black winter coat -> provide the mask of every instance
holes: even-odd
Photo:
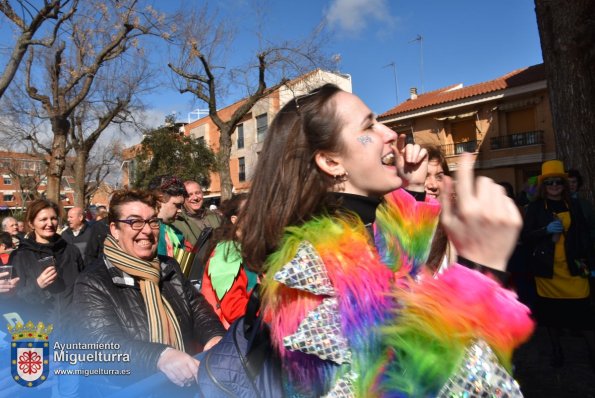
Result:
[[[68,243],[57,235],[49,244],[36,243],[34,236],[22,239],[18,249],[12,253],[9,260],[20,279],[17,289],[17,297],[21,302],[18,311],[23,312],[21,316],[24,322],[31,321],[35,323],[42,321],[46,323],[54,323],[55,330],[60,331],[60,326],[66,325],[71,312],[70,307],[72,300],[75,281],[84,266],[82,257],[77,247]],[[53,283],[42,290],[37,283],[37,279],[44,269],[44,265],[38,261],[47,256],[54,256],[58,277]]]
[[[87,246],[92,236],[91,226],[85,221],[82,226],[79,234],[75,236],[71,228],[69,228],[63,231],[61,235],[64,240],[71,244],[75,245],[80,251],[82,256],[85,256]]]
[[[76,282],[74,296],[75,310],[79,317],[79,324],[87,341],[95,343],[120,343],[121,353],[128,353],[135,373],[155,372],[159,356],[167,346],[163,344],[150,342],[149,326],[145,305],[138,282],[110,264],[107,259],[101,259],[91,265],[86,271],[81,274]],[[179,266],[174,259],[160,256],[161,266],[161,278],[160,287],[162,296],[168,300],[177,316],[184,341],[186,352],[193,354],[213,337],[225,335],[225,330],[210,305],[182,274]]]
[[[529,266],[536,277],[553,278],[553,269],[555,244],[552,240],[552,235],[547,233],[546,228],[549,223],[555,220],[554,212],[546,207],[544,199],[539,199],[528,206],[525,216],[524,225],[521,237],[523,242],[526,246],[529,254]],[[593,267],[593,255],[589,238],[589,233],[583,216],[577,201],[573,199],[569,202],[569,208],[571,220],[571,224],[565,236],[565,250],[569,273],[575,277],[581,274],[574,260],[582,259],[586,260],[589,266]]]

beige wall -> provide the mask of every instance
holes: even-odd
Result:
[[[523,187],[526,178],[539,173],[541,162],[555,158],[555,143],[547,88],[532,91],[472,104],[458,106],[454,103],[450,109],[443,110],[449,104],[441,104],[442,111],[431,112],[430,108],[426,114],[409,118],[401,115],[383,123],[399,132],[413,131],[415,142],[421,144],[446,145],[457,143],[457,136],[452,134],[458,123],[469,126],[473,122],[475,130],[473,137],[462,137],[461,140],[473,139],[483,141],[476,159],[477,174],[489,177],[497,181],[506,181],[512,184],[516,192]],[[506,136],[512,133],[507,129],[507,112],[515,112],[516,124],[521,129],[533,126],[533,131],[543,131],[543,144],[524,145],[497,149],[491,149],[491,138]],[[459,154],[446,157],[450,167],[455,171],[459,158]],[[522,120],[517,117],[530,117],[532,120]],[[512,125],[508,116],[508,126]],[[467,115],[473,112],[473,116]]]
[[[242,120],[244,135],[244,148],[238,149],[237,142],[238,137],[236,129],[232,137],[232,147],[230,159],[230,171],[235,192],[248,190],[258,159],[258,155],[262,148],[262,141],[258,142],[256,118],[260,115],[267,114],[267,125],[270,125],[280,108],[290,100],[326,83],[332,83],[336,84],[345,91],[351,92],[352,88],[350,76],[337,74],[320,70],[316,70],[284,85],[256,103],[249,114]],[[216,127],[209,117],[205,117],[186,126],[186,132],[196,138],[204,136],[206,144],[214,151],[218,150],[219,133]],[[207,196],[219,196],[221,189],[219,175],[214,172],[211,176],[211,184],[207,191]],[[244,102],[240,101],[220,111],[220,116],[223,120],[227,120],[231,114]],[[246,181],[239,182],[239,157],[244,157]]]

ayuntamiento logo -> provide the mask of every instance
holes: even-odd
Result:
[[[45,326],[42,321],[36,325],[30,321],[25,324],[18,323],[14,326],[8,325],[8,331],[12,335],[11,346],[11,371],[13,379],[18,383],[26,387],[35,387],[46,381],[49,373],[49,346],[50,348],[49,336],[53,329],[53,325]]]

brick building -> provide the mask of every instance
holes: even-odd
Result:
[[[28,201],[32,200],[37,196],[42,196],[45,191],[47,181],[45,173],[46,167],[44,159],[32,154],[4,151],[0,151],[0,171],[2,174],[2,179],[0,179],[0,215],[6,215],[12,212],[23,211]],[[61,201],[60,205],[65,209],[73,207],[74,201],[74,193],[72,187],[74,180],[73,176],[66,173],[62,178],[61,190],[60,195]]]
[[[456,169],[459,156],[464,152],[475,153],[477,174],[487,176],[497,181],[510,182],[517,192],[529,177],[540,174],[540,166],[543,161],[555,158],[555,142],[544,65],[540,64],[516,70],[498,78],[466,87],[459,83],[420,95],[412,88],[411,98],[379,116],[378,120],[399,133],[404,133],[417,143],[438,145],[445,152],[450,169]]]

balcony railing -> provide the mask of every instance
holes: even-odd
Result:
[[[491,138],[490,145],[490,149],[497,149],[518,147],[539,144],[543,144],[543,131],[539,130],[537,131],[533,131],[517,133],[496,137]]]
[[[471,141],[462,142],[451,144],[441,145],[441,149],[446,156],[450,156],[457,155],[467,152],[473,153],[477,152],[481,144],[481,140],[473,140]]]

